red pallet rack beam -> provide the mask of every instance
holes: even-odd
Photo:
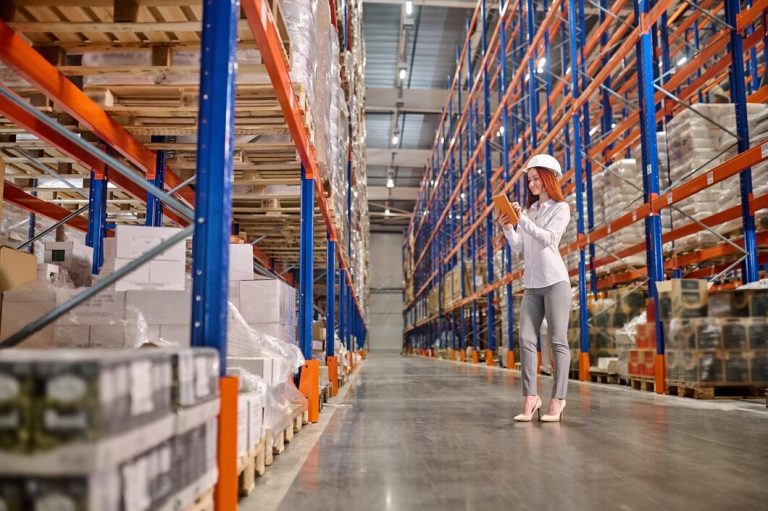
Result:
[[[54,204],[45,201],[39,198],[27,193],[20,188],[6,181],[4,185],[3,199],[11,203],[32,213],[41,215],[55,221],[60,221],[73,212]],[[84,232],[88,230],[88,221],[81,216],[77,216],[66,222],[66,225]]]
[[[764,11],[768,10],[768,0],[754,0],[752,6],[741,11],[737,16],[737,30],[742,31],[761,17]]]

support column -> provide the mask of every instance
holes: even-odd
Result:
[[[106,216],[107,194],[107,182],[106,177],[102,172],[92,171],[90,175],[89,204],[88,231],[88,237],[93,250],[92,265],[92,273],[97,274],[103,264],[104,257],[103,244],[105,232]]]
[[[739,154],[748,150],[750,142],[749,136],[748,115],[746,105],[745,68],[742,36],[737,30],[734,28],[730,31],[729,52],[731,56],[731,64],[729,77],[731,101],[735,104]],[[758,278],[756,232],[754,215],[750,210],[749,203],[753,196],[751,167],[740,172],[740,185],[744,247],[746,254],[746,258],[742,266],[742,279],[744,283],[755,282]],[[725,7],[726,22],[732,27],[737,27],[737,19],[740,9],[739,0],[725,0]]]
[[[145,226],[163,226],[162,214],[163,216],[163,206],[161,201],[153,195],[147,193]],[[156,167],[154,179],[147,178],[153,185],[160,189],[164,189],[165,177],[165,151],[159,149],[156,153]],[[150,138],[152,143],[161,143],[165,142],[165,137],[154,135]]]
[[[581,127],[580,113],[576,110],[573,114],[573,134],[574,174],[576,201],[577,225],[577,236],[579,240],[579,272],[578,285],[579,297],[580,337],[579,376],[580,381],[588,381],[590,364],[589,355],[589,337],[587,319],[586,264],[584,225],[583,190]],[[569,24],[569,43],[571,70],[571,82],[573,100],[579,99],[578,60],[577,13],[575,0],[569,0],[568,18]]]
[[[636,46],[638,69],[639,101],[641,128],[643,183],[645,203],[652,202],[659,196],[659,172],[656,132],[656,115],[653,80],[654,74],[654,54],[652,43],[651,27],[645,27]],[[661,237],[661,219],[658,213],[653,213],[645,219],[645,230],[646,230],[649,307],[649,316],[655,320],[657,349],[656,362],[656,393],[665,393],[665,369],[663,328],[659,319],[658,295],[655,282],[664,280]],[[635,20],[641,19],[651,10],[650,0],[634,0]]]
[[[487,293],[487,329],[488,349],[486,355],[486,362],[493,360],[495,351],[495,318],[494,291]],[[494,281],[495,274],[494,269],[494,253],[493,246],[494,218],[492,214],[486,216],[486,223],[485,242],[486,250],[487,282],[490,283]],[[493,191],[491,183],[491,178],[493,171],[491,156],[490,136],[486,136],[484,142],[485,167],[484,172],[486,206],[490,206],[492,202]],[[488,61],[483,67],[483,96],[484,114],[483,131],[487,132],[490,126],[491,113],[490,94],[490,79],[488,71]],[[483,59],[485,59],[488,50],[486,14],[486,0],[481,0],[481,12],[482,34],[481,33]]]
[[[301,193],[300,216],[300,252],[299,275],[299,345],[306,361],[312,359],[312,328],[314,265],[314,179],[306,177],[306,170],[302,164]]]
[[[238,0],[209,0],[203,4],[199,114],[200,119],[197,146],[197,185],[195,191],[195,224],[192,273],[193,284],[191,345],[217,348],[220,356],[221,386],[221,408],[218,433],[218,469],[219,477],[215,492],[216,509],[220,511],[236,511],[238,498],[237,491],[237,379],[226,376],[226,360],[229,239],[232,217],[233,145],[237,33],[240,8]]]

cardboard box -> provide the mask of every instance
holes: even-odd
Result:
[[[264,412],[266,397],[264,393],[249,393],[245,395],[248,405],[248,439],[247,443],[250,448],[255,446],[260,442],[264,435]]]
[[[229,280],[233,282],[238,281],[249,281],[254,279],[253,262],[253,246],[249,244],[230,244],[229,249]]]
[[[58,265],[62,268],[67,270],[74,284],[79,287],[90,285],[91,278],[93,255],[93,248],[71,241],[63,242],[45,242],[44,262]]]
[[[2,321],[0,325],[0,340],[4,340],[38,318],[52,311],[56,306],[56,296],[53,290],[38,291],[34,290],[17,290],[3,292],[2,309]],[[54,324],[52,323],[24,340],[17,346],[27,348],[49,348],[55,345],[55,333]]]
[[[130,307],[142,313],[146,322],[153,325],[191,325],[191,304],[192,298],[191,291],[127,291],[126,296],[126,306],[130,315]]]
[[[129,338],[129,330],[125,324],[119,324],[115,325],[94,325],[90,326],[89,343],[91,348],[131,348],[138,347],[139,341],[136,337]]]
[[[125,292],[113,291],[103,291],[83,303],[61,318],[60,321],[78,325],[91,325],[122,324],[126,319],[126,296]],[[57,302],[59,305],[69,300],[69,299],[86,291],[86,289],[77,289],[65,292],[61,291],[57,293]]]
[[[39,263],[37,266],[37,280],[47,282],[54,283],[60,271],[60,267],[58,265],[46,263]]]
[[[227,357],[227,365],[233,367],[240,367],[254,374],[259,376],[270,386],[274,386],[281,382],[275,381],[275,359],[272,357]]]
[[[185,261],[164,261],[152,260],[119,280],[115,284],[115,291],[183,291],[185,287]],[[114,261],[114,269],[118,270],[130,263],[132,259],[119,258]]]
[[[323,341],[313,340],[312,344],[313,348],[313,351],[322,352],[326,351],[325,350],[325,341]]]
[[[30,282],[35,280],[37,276],[37,260],[35,256],[26,252],[18,251],[8,247],[0,247],[0,292],[8,291],[25,283]]]
[[[237,410],[237,451],[238,457],[243,456],[247,453],[248,447],[248,427],[249,417],[248,400],[246,396],[242,394],[238,395]]]
[[[687,318],[706,317],[708,306],[708,281],[699,279],[673,279],[668,281],[658,282],[656,284],[659,295],[659,309],[660,316],[664,321],[673,318]]]
[[[240,306],[239,310],[246,322],[250,324],[273,323],[279,323],[285,325],[297,325],[296,304],[296,290],[280,279],[255,279],[257,280],[239,282]]]
[[[104,262],[110,261],[114,261],[117,257],[116,238],[113,237],[109,238],[103,238],[103,250]]]
[[[321,320],[313,322],[313,340],[319,341],[323,341],[326,339],[326,335],[325,322]]]
[[[736,290],[713,293],[709,296],[709,315],[712,317],[764,317],[768,316],[768,289],[764,290]]]
[[[153,227],[129,225],[117,225],[115,232],[115,259],[126,259],[133,260],[155,247],[165,240],[170,238],[179,233],[181,229],[168,227]],[[186,243],[181,241],[157,256],[153,261],[185,261]]]
[[[167,342],[173,343],[181,347],[190,347],[191,343],[191,328],[189,324],[185,325],[160,325],[160,338]]]
[[[262,323],[258,324],[248,324],[253,329],[273,337],[287,343],[296,344],[297,342],[297,337],[296,326],[288,325],[284,325],[277,323]]]

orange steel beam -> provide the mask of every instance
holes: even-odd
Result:
[[[764,11],[768,10],[768,0],[754,0],[752,6],[742,11],[737,17],[737,30],[740,32],[761,17]]]
[[[73,212],[52,203],[47,202],[26,192],[12,183],[6,182],[4,184],[3,199],[19,207],[36,214],[39,214],[55,221],[60,221]],[[88,230],[88,221],[81,216],[76,216],[66,222],[66,225],[84,232]]]

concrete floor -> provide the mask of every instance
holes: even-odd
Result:
[[[440,510],[551,509],[692,510],[768,509],[768,414],[764,404],[731,400],[710,402],[651,394],[617,386],[571,383],[565,424],[516,424],[511,418],[521,410],[521,384],[519,374],[497,369],[391,354],[372,354],[336,404],[324,410],[321,423],[306,428],[258,481],[254,494],[241,502],[240,511],[271,510]],[[543,376],[539,393],[548,399],[552,379]]]

